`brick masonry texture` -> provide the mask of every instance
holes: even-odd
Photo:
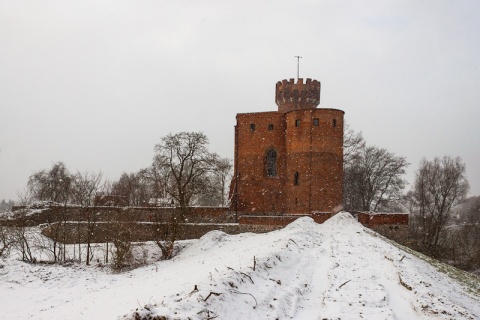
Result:
[[[294,79],[279,81],[276,85],[275,99],[279,111],[237,114],[237,123],[235,127],[235,140],[234,177],[231,188],[232,203],[230,209],[240,215],[255,215],[267,213],[271,215],[296,214],[312,214],[318,212],[329,212],[342,203],[343,149],[343,110],[316,108],[320,101],[320,82],[310,79],[294,81]],[[268,155],[270,150],[274,150],[276,157],[276,174],[272,176],[268,171]]]

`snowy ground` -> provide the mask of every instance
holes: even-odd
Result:
[[[480,280],[457,271],[453,272],[460,282],[449,277],[440,268],[396,247],[354,221],[347,213],[340,213],[322,225],[315,224],[310,218],[301,218],[284,229],[264,234],[243,234],[231,236],[218,231],[211,232],[199,240],[192,241],[173,260],[157,262],[125,273],[115,274],[104,268],[97,267],[46,265],[30,265],[12,259],[5,261],[0,269],[0,319],[134,319],[138,317],[163,316],[167,319],[412,319],[480,319]]]

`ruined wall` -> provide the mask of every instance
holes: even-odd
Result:
[[[156,221],[163,222],[168,222],[172,214],[180,209],[171,207],[167,208],[157,207],[102,207],[54,206],[44,208],[31,210],[19,207],[15,211],[17,218],[8,220],[1,220],[0,224],[5,225],[17,225],[32,226],[60,221],[96,221],[100,222],[119,221],[127,221],[150,222]],[[185,215],[186,222],[195,223],[234,223],[236,219],[234,213],[228,211],[228,208],[218,207],[190,207]]]
[[[112,242],[113,238],[117,235],[120,227],[129,230],[130,234],[130,238],[132,242],[153,241],[156,237],[158,228],[168,228],[165,223],[158,224],[150,222],[122,222],[121,226],[116,222],[98,222],[92,227],[90,227],[91,233],[90,243],[99,243]],[[68,244],[81,243],[86,243],[88,226],[86,222],[70,222],[58,224],[51,224],[41,231],[47,237],[57,240],[59,242]],[[231,234],[237,234],[243,232],[238,224],[227,224],[205,223],[200,224],[186,223],[182,223],[178,225],[178,233],[177,240],[193,239],[197,239],[209,232],[215,230],[219,230]]]

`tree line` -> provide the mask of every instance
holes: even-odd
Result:
[[[77,261],[81,261],[83,255],[88,266],[93,256],[91,243],[93,234],[98,226],[98,218],[96,212],[90,209],[99,195],[119,197],[126,200],[125,206],[145,206],[149,204],[158,205],[157,200],[163,200],[162,205],[170,205],[176,208],[170,213],[168,223],[161,222],[159,217],[154,217],[153,239],[161,250],[163,259],[170,259],[173,255],[181,223],[185,221],[185,217],[191,205],[212,206],[225,206],[227,202],[227,187],[231,178],[232,164],[230,159],[221,157],[208,149],[208,139],[202,132],[181,132],[164,136],[154,148],[154,155],[150,166],[133,173],[124,173],[115,181],[104,180],[102,172],[81,172],[71,173],[63,162],[54,163],[51,168],[34,172],[29,178],[25,190],[18,193],[21,203],[26,205],[33,201],[50,202],[64,205],[78,205],[86,208],[80,213],[82,217],[76,221],[76,228],[78,251]],[[0,256],[7,253],[12,246],[18,248],[24,261],[33,262],[35,258],[31,252],[32,245],[47,250],[51,254],[53,262],[66,262],[66,254],[65,239],[68,225],[73,223],[67,221],[66,210],[63,210],[63,219],[50,225],[49,230],[52,239],[45,245],[40,245],[40,239],[29,239],[27,230],[23,227],[12,230],[2,227],[0,231]],[[129,264],[132,258],[131,249],[131,227],[133,222],[127,209],[119,221],[112,221],[110,234],[114,250],[112,256],[114,268],[119,269]],[[105,259],[108,263],[108,244],[109,240],[105,239],[106,249]],[[86,248],[82,248],[82,242],[86,242]],[[80,239],[83,232],[85,239]]]
[[[431,160],[423,159],[418,166],[412,186],[407,190],[407,183],[404,177],[409,164],[405,157],[398,156],[384,148],[368,145],[361,134],[346,126],[344,138],[344,157],[343,200],[344,210],[352,212],[361,211],[384,212],[410,212],[409,238],[406,244],[419,251],[466,269],[478,268],[480,264],[480,202],[478,197],[466,199],[469,189],[469,183],[466,176],[466,166],[460,157],[453,158],[449,156],[437,157]]]
[[[126,199],[126,206],[145,206],[155,199],[166,199],[183,208],[193,205],[208,206],[225,206],[227,202],[227,188],[231,176],[232,164],[230,159],[221,157],[217,154],[208,150],[208,139],[202,132],[182,132],[162,137],[160,143],[155,145],[152,163],[149,167],[140,169],[136,172],[123,172],[118,180],[110,181],[104,178],[102,172],[80,172],[72,173],[63,162],[54,163],[50,169],[45,169],[34,173],[29,177],[26,189],[18,194],[21,203],[25,204],[34,201],[50,201],[63,204],[74,204],[84,206],[90,206],[94,204],[95,196],[99,194],[120,196]]]
[[[0,200],[0,213],[5,212],[11,211],[12,207],[15,203],[13,200],[4,201],[6,200],[4,199],[3,198],[1,202]]]

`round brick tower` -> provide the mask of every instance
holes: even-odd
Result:
[[[278,111],[284,113],[295,110],[304,109],[314,109],[320,104],[320,93],[321,85],[319,81],[308,78],[306,79],[306,83],[303,83],[303,79],[299,78],[296,84],[293,79],[284,80],[277,82],[275,100],[278,107]]]
[[[237,114],[237,123],[235,127],[235,171],[231,189],[231,209],[240,214],[260,215],[293,214],[309,214],[317,212],[329,212],[342,203],[343,153],[343,118],[344,114],[343,110],[317,108],[320,102],[320,93],[321,85],[319,81],[310,79],[297,79],[277,81],[275,98],[279,111]]]
[[[277,82],[276,87],[276,100],[278,111],[284,113],[286,126],[285,135],[285,157],[286,161],[285,170],[285,210],[289,213],[306,213],[330,211],[335,207],[342,204],[343,150],[343,110],[317,108],[320,102],[320,91],[321,85],[319,81],[308,79],[304,83],[303,79],[298,79],[297,84],[291,79]]]

